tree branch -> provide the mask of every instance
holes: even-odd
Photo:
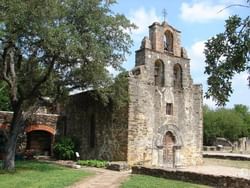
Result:
[[[3,54],[3,67],[2,76],[4,81],[6,81],[9,86],[12,87],[12,83],[10,79],[9,79],[7,75],[8,71],[8,64],[7,59],[8,53],[10,46],[9,46],[5,48]]]
[[[238,4],[232,4],[218,11],[217,13],[220,13],[226,9],[237,6],[238,7],[250,8],[250,6],[246,5]]]
[[[45,74],[35,85],[27,97],[28,98],[29,98],[34,95],[34,94],[44,82],[46,82],[52,71],[57,57],[57,55],[54,55],[52,59],[48,68],[48,70]]]

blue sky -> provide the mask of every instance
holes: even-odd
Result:
[[[139,49],[141,41],[144,36],[148,36],[148,26],[156,21],[161,22],[163,21],[163,9],[165,8],[168,14],[166,21],[173,26],[182,32],[181,38],[182,46],[186,48],[188,55],[191,60],[191,72],[194,83],[202,83],[204,92],[207,90],[206,79],[206,75],[204,75],[204,54],[203,56],[204,43],[207,39],[216,34],[223,31],[224,27],[224,20],[229,16],[235,14],[245,17],[249,14],[249,9],[240,7],[233,7],[225,9],[219,13],[219,11],[231,4],[246,4],[244,0],[167,0],[153,0],[155,1],[147,0],[117,0],[117,4],[112,5],[112,11],[124,14],[129,19],[138,26],[137,30],[132,31],[132,38],[134,41],[134,45],[131,49],[132,54],[127,57],[127,61],[124,63],[124,67],[129,70],[133,68],[135,60],[134,55],[135,57],[134,51]],[[243,73],[234,77],[233,84],[234,92],[230,99],[230,102],[225,106],[231,108],[236,104],[244,104],[250,107],[250,102],[249,98],[250,94],[250,90],[247,84],[247,73]],[[209,105],[211,108],[215,106],[214,102],[210,99],[204,99],[204,103]]]

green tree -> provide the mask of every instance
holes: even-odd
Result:
[[[247,134],[244,135],[250,137],[250,114],[249,107],[245,105],[240,104],[236,104],[234,107],[234,112],[235,110],[237,114],[238,113],[241,116],[245,123],[247,131]]]
[[[205,95],[207,98],[212,97],[216,101],[217,105],[225,105],[233,91],[231,81],[234,75],[241,72],[246,71],[250,71],[250,67],[249,63],[250,57],[250,17],[242,18],[236,15],[235,15],[228,18],[225,22],[225,31],[222,33],[220,33],[208,40],[205,44],[205,50],[204,50],[206,61],[205,73],[208,75],[208,90]],[[244,8],[250,8],[250,1],[247,0],[247,5],[244,6]],[[248,77],[249,83],[250,86],[250,77]]]
[[[0,81],[0,110],[4,111],[8,111],[11,110],[11,109],[8,96],[8,92],[6,84],[4,82]]]
[[[246,106],[242,105],[236,105],[237,111],[234,107],[234,109],[228,109],[222,108],[214,110],[209,108],[205,107],[204,114],[204,144],[207,145],[211,145],[217,136],[218,137],[223,137],[230,140],[230,141],[234,141],[241,137],[245,136],[249,136],[249,132],[248,131],[249,125],[246,119],[247,115],[245,116],[242,115],[242,112],[245,113]],[[248,110],[246,114],[249,114]]]
[[[106,3],[100,0],[46,0],[42,1],[38,0],[0,0],[0,79],[7,85],[7,89],[9,93],[9,102],[14,113],[10,129],[6,146],[6,156],[2,167],[7,170],[13,170],[15,166],[14,160],[17,137],[25,124],[25,120],[34,113],[46,95],[56,100],[60,95],[74,89],[86,89],[104,87],[110,83],[111,77],[106,69],[107,65],[119,69],[132,43],[131,39],[127,31],[134,27],[123,15],[113,13],[110,9],[112,2]]]

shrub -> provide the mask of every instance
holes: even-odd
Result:
[[[53,150],[54,148],[54,153],[56,158],[59,159],[65,160],[69,160],[74,158],[75,146],[75,145],[71,138],[69,138],[65,137],[61,139],[55,144]]]
[[[77,163],[78,165],[87,166],[95,167],[100,168],[105,168],[107,165],[107,161],[99,160],[81,160],[77,161]]]

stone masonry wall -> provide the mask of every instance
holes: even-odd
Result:
[[[49,114],[35,113],[31,118],[26,121],[25,131],[21,134],[19,134],[17,141],[16,153],[22,153],[26,150],[31,148],[27,147],[27,142],[29,143],[35,141],[36,141],[36,145],[32,144],[37,146],[39,149],[42,143],[40,138],[45,139],[45,145],[49,145],[51,149],[50,144],[53,144],[53,139],[46,137],[42,138],[43,136],[37,139],[37,135],[50,135],[54,136],[56,133],[56,128],[59,116],[55,114]],[[4,111],[0,111],[0,145],[1,143],[0,150],[0,159],[2,159],[4,155],[4,146],[7,140],[6,135],[9,130],[13,114],[13,112]],[[36,132],[36,136],[32,139],[28,139],[27,137],[27,133],[33,132],[32,131],[40,131],[39,134]],[[41,131],[45,131],[46,132],[41,132]],[[51,151],[48,152],[51,153]]]
[[[130,97],[129,110],[128,133],[128,160],[129,164],[136,164],[147,163],[153,165],[165,166],[163,157],[165,152],[164,137],[167,132],[171,132],[175,138],[175,144],[173,148],[175,157],[175,165],[182,166],[202,164],[202,89],[200,85],[193,85],[190,73],[190,64],[189,59],[182,57],[180,53],[181,48],[180,45],[179,32],[168,25],[164,23],[163,25],[157,24],[150,25],[150,42],[152,45],[152,49],[146,43],[148,39],[144,39],[144,47],[142,43],[141,50],[136,51],[136,67],[131,71],[129,81],[129,93]],[[174,54],[170,54],[161,50],[162,44],[162,32],[169,28],[174,34],[174,41],[173,48]],[[159,60],[164,63],[164,86],[155,86],[155,62]],[[181,72],[181,87],[176,88],[174,84],[174,66],[179,65]],[[166,104],[172,104],[173,110],[173,114],[166,114]]]
[[[149,38],[151,42],[152,48],[155,51],[163,53],[164,51],[164,45],[162,41],[164,40],[164,34],[166,31],[170,31],[173,35],[173,50],[172,54],[175,56],[181,56],[181,46],[180,35],[180,31],[176,30],[176,29],[169,25],[165,22],[162,23],[162,25],[160,23],[156,22],[149,26],[150,30],[149,31]],[[162,27],[163,24],[164,27]]]
[[[26,127],[27,128],[31,126],[34,126],[43,125],[50,128],[47,129],[51,129],[56,130],[56,127],[58,119],[59,116],[55,114],[46,114],[36,113],[29,119],[28,119]],[[13,114],[13,112],[4,111],[0,111],[0,128],[2,127],[7,129],[11,122]]]
[[[223,188],[221,187],[232,188],[249,188],[250,186],[250,180],[245,178],[236,177],[212,175],[206,174],[201,174],[193,172],[164,169],[150,168],[137,166],[133,166],[135,167],[132,167],[132,173],[135,174],[140,174],[147,175],[169,179],[179,180],[189,182],[207,185],[214,187],[218,187]]]
[[[81,159],[102,159],[112,161],[127,161],[127,129],[128,117],[127,106],[121,109],[114,111],[111,103],[104,105],[89,92],[85,92],[71,96],[67,105],[66,106],[66,116],[64,126],[60,126],[59,130],[59,136],[65,135],[68,136],[73,137],[77,140],[79,148],[78,147]]]
[[[153,130],[153,126],[149,126],[150,124],[154,124],[154,105],[152,99],[153,98],[152,93],[154,92],[154,88],[148,87],[147,82],[141,83],[134,77],[129,77],[129,91],[130,101],[129,105],[128,136],[128,163],[131,164],[139,163],[147,161],[151,161],[152,157],[152,148]]]

